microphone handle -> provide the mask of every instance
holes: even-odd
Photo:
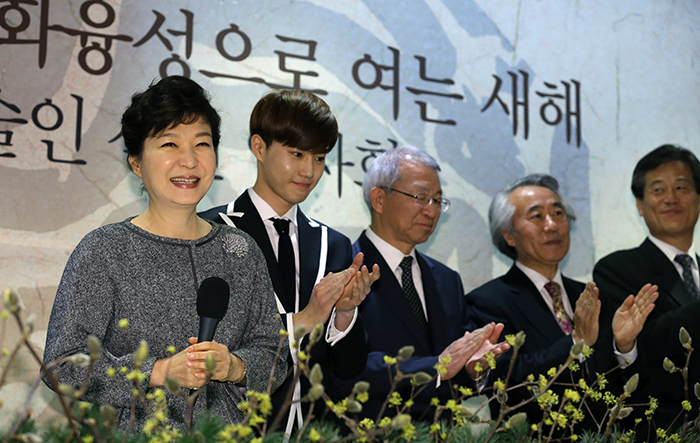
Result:
[[[206,341],[213,341],[214,334],[220,320],[215,318],[205,317],[200,317],[199,329],[198,338],[198,343]],[[199,389],[198,388],[194,388],[189,390],[190,396]]]
[[[214,337],[214,334],[220,320],[221,319],[206,317],[200,317],[198,339],[198,343],[208,341],[212,341]]]

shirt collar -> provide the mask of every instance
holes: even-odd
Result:
[[[281,216],[261,197],[252,188],[248,188],[248,192],[252,202],[256,208],[262,220],[268,220],[272,218],[284,218],[290,220],[293,225],[296,226],[298,204],[293,205],[291,209]]]
[[[663,252],[672,263],[675,261],[675,257],[679,254],[686,254],[690,256],[694,266],[697,270],[698,266],[697,259],[696,255],[694,251],[694,244],[691,244],[690,249],[686,252],[655,237],[650,234],[648,238],[655,245]]]
[[[372,231],[371,227],[368,227],[365,232],[368,239],[372,242],[384,259],[391,270],[394,271],[398,268],[400,263],[406,255],[398,249],[384,240]],[[416,263],[416,253],[414,247],[409,255],[413,257],[413,263]]]
[[[537,289],[541,291],[544,287],[550,280],[543,275],[537,271],[533,269],[526,266],[519,261],[516,260],[515,265],[530,279]],[[563,281],[560,269],[558,267],[556,273],[552,281],[558,283],[563,289]]]

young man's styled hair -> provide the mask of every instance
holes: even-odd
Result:
[[[253,109],[250,120],[250,135],[259,135],[268,147],[275,141],[289,147],[320,154],[330,152],[335,145],[338,135],[338,127],[337,122],[328,105],[321,99],[310,92],[299,90],[276,90],[268,93],[261,98]]]

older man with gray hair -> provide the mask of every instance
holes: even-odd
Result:
[[[519,351],[510,379],[511,386],[524,381],[529,374],[544,374],[552,367],[556,367],[565,362],[574,343],[582,341],[589,347],[595,347],[594,356],[584,362],[584,374],[603,373],[636,357],[635,340],[658,295],[656,286],[646,285],[636,296],[630,295],[614,314],[611,325],[599,325],[601,305],[595,283],[584,284],[562,276],[559,264],[568,253],[570,242],[570,225],[576,218],[573,210],[560,192],[557,179],[545,174],[532,174],[517,181],[495,195],[489,209],[489,219],[492,241],[498,250],[515,261],[508,273],[485,284],[467,295],[468,311],[475,325],[503,323],[505,335],[525,331],[526,341]],[[514,404],[532,395],[525,388],[508,394],[508,402]],[[532,402],[527,410],[531,422],[539,420],[542,413]],[[499,364],[497,375],[504,376],[510,362],[510,352]]]
[[[344,384],[343,394],[347,395],[356,380],[370,381],[370,399],[364,406],[362,415],[376,420],[391,386],[385,356],[394,357],[403,346],[410,345],[415,349],[412,357],[399,363],[403,373],[425,372],[436,376],[435,366],[440,358],[449,355],[451,359],[446,372],[429,384],[418,394],[411,409],[413,417],[431,419],[430,402],[435,396],[444,401],[452,398],[450,384],[474,386],[473,378],[478,376],[474,367],[486,348],[490,349],[497,355],[509,348],[507,344],[495,344],[504,325],[491,323],[476,331],[467,322],[463,287],[458,273],[415,249],[416,245],[424,243],[434,231],[441,214],[449,208],[450,202],[443,195],[438,173],[441,167],[430,155],[414,147],[401,147],[384,153],[375,159],[366,174],[363,186],[364,197],[371,214],[371,224],[353,245],[354,253],[364,252],[364,262],[369,266],[378,264],[382,278],[376,282],[360,307],[367,335],[370,352],[366,369],[358,378]],[[404,401],[409,400],[413,387],[405,379],[396,389]],[[392,408],[383,412],[393,415],[396,409]],[[343,390],[343,385],[331,388]]]

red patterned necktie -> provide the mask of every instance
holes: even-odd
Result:
[[[572,321],[564,309],[560,285],[555,282],[551,281],[544,285],[552,299],[555,317],[562,330],[566,334],[571,333],[572,327]]]

